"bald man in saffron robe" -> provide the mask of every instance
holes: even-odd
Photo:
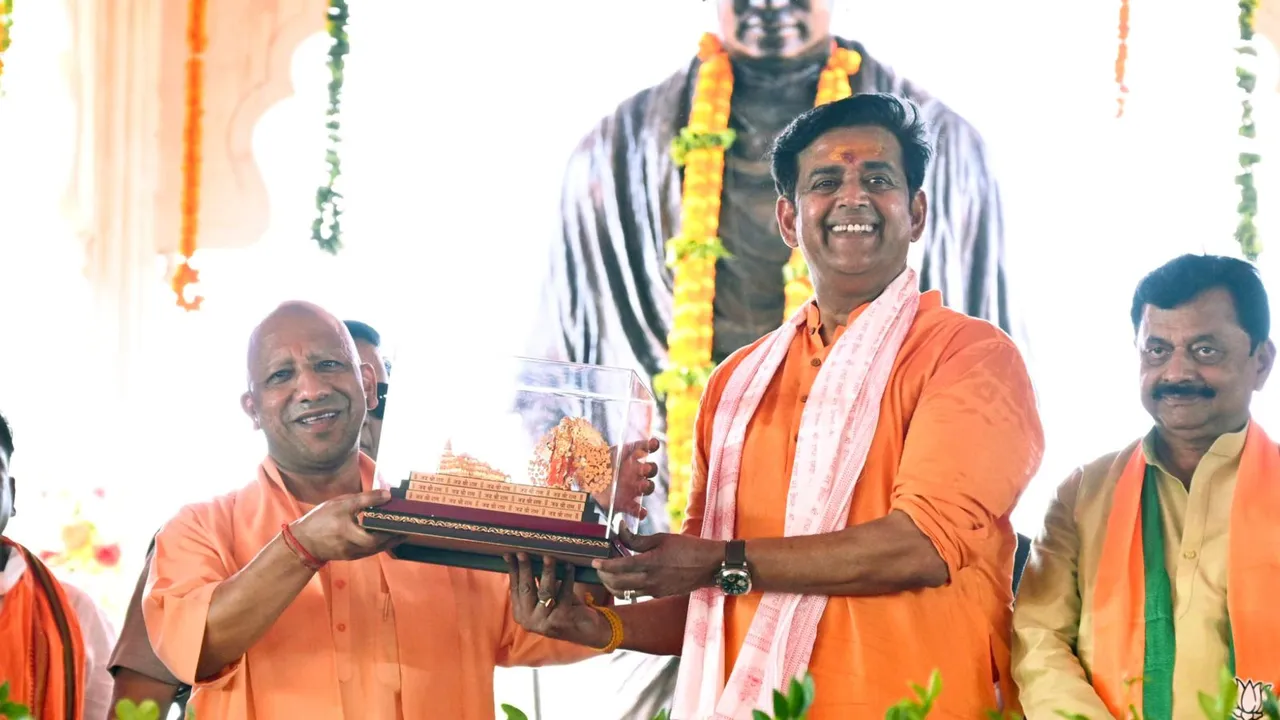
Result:
[[[494,717],[494,667],[564,663],[592,656],[595,651],[527,633],[512,620],[507,579],[501,574],[401,561],[384,552],[396,543],[395,537],[364,530],[354,517],[359,510],[387,502],[390,492],[373,487],[374,462],[357,448],[366,412],[378,406],[374,367],[362,362],[350,332],[330,314],[311,304],[287,303],[268,316],[252,334],[248,356],[249,387],[242,397],[242,408],[267,438],[268,453],[252,482],[233,493],[183,508],[158,534],[143,607],[148,633],[157,655],[179,680],[194,686],[190,703],[199,718],[254,720],[305,718],[450,718],[488,720]]]

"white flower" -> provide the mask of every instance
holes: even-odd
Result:
[[[1270,686],[1261,682],[1236,678],[1238,698],[1232,716],[1233,720],[1261,720],[1263,716],[1262,704],[1263,700],[1263,691]]]

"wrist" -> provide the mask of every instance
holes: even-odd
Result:
[[[327,562],[311,552],[301,539],[297,536],[289,523],[282,523],[281,528],[281,539],[303,567],[312,572],[318,572]]]
[[[703,574],[703,588],[719,588],[718,578],[725,561],[728,545],[727,541],[712,541],[709,545],[708,554],[704,564],[706,570]]]

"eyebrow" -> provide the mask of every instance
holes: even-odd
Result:
[[[830,165],[823,165],[813,169],[809,174],[810,177],[825,176],[842,176],[845,171],[845,165],[828,164]],[[873,171],[894,173],[898,170],[893,164],[885,161],[873,160],[862,163],[862,169],[865,171]]]
[[[1219,338],[1214,333],[1206,333],[1193,337],[1185,343],[1188,345],[1193,345],[1204,342],[1219,342]],[[1172,346],[1176,344],[1160,335],[1148,334],[1146,342],[1150,343],[1154,342]]]

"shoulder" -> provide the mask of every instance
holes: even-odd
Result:
[[[80,624],[82,633],[89,645],[93,645],[95,640],[104,639],[108,642],[115,637],[115,631],[110,621],[98,603],[86,592],[73,583],[59,579],[59,583]]]
[[[1118,481],[1126,465],[1135,451],[1140,451],[1141,438],[1129,442],[1123,449],[1104,454],[1080,466],[1062,486],[1067,489],[1073,489],[1077,504],[1094,504],[1101,499],[1105,499],[1108,506],[1112,489]]]
[[[662,82],[639,91],[620,103],[613,111],[599,120],[596,124],[579,142],[571,158],[571,168],[594,156],[602,148],[612,147],[619,139],[627,138],[635,142],[644,131],[654,125],[669,125],[673,128],[685,111],[684,102],[688,93],[690,75],[699,63],[695,58],[690,65],[675,72]]]
[[[735,371],[746,359],[753,352],[773,336],[773,331],[764,336],[733,352],[712,371],[703,394],[703,404],[712,406],[716,404],[725,387]]]
[[[941,305],[937,300],[922,297],[920,308],[904,343],[904,353],[929,356],[939,365],[962,358],[967,358],[981,362],[984,355],[1004,359],[1016,358],[1018,363],[1022,362],[1021,353],[1009,335],[991,322],[969,316]]]
[[[158,548],[167,546],[172,547],[173,543],[198,538],[207,541],[223,538],[229,533],[233,523],[234,513],[238,497],[248,489],[243,488],[216,497],[209,500],[192,503],[182,506],[171,519],[164,524],[153,540],[152,553],[156,552]]]

